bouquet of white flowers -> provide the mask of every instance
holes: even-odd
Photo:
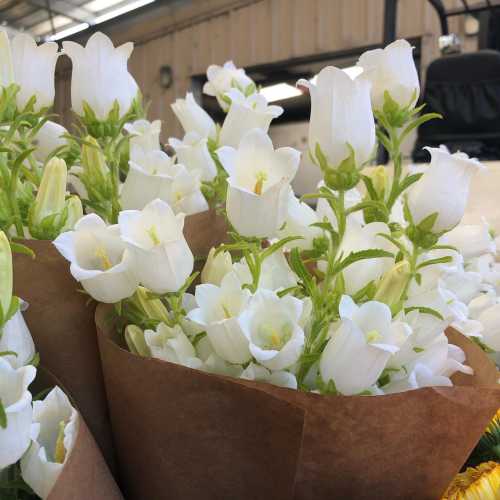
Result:
[[[4,500],[39,498],[52,500],[97,498],[104,494],[106,498],[118,500],[122,497],[83,419],[62,390],[54,382],[54,378],[47,372],[38,368],[38,355],[35,351],[35,346],[22,314],[23,304],[12,292],[13,275],[11,249],[5,234],[0,231],[0,460],[0,497]],[[34,389],[29,387],[36,378]]]

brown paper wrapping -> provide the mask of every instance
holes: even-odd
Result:
[[[213,208],[212,210],[189,216],[185,218],[184,235],[192,251],[195,256],[207,256],[211,248],[216,246],[225,241],[226,241],[228,228],[226,220],[223,216],[217,214]]]
[[[71,395],[100,447],[109,465],[113,467],[114,459],[111,433],[99,353],[96,339],[94,318],[95,302],[89,302],[89,297],[77,290],[82,288],[73,278],[69,271],[69,264],[49,241],[26,240],[21,242],[36,253],[35,259],[23,254],[14,254],[14,293],[29,303],[28,309],[23,313],[41,358],[41,363],[58,379]]]
[[[96,316],[99,342],[115,440],[127,499],[254,500],[385,499],[402,499],[437,500],[465,461],[500,404],[500,389],[494,386],[498,375],[494,366],[476,345],[453,331],[450,339],[465,350],[476,374],[467,381],[470,386],[427,388],[400,394],[375,397],[320,396],[253,382],[246,382],[208,374],[159,360],[138,357],[121,348],[110,320],[109,309],[99,305]]]
[[[50,493],[47,500],[124,500],[99,449],[84,420],[80,413],[78,421],[78,430],[74,445],[60,475]],[[51,389],[58,384],[62,390],[66,391],[58,379],[43,368],[39,368],[36,378],[30,389],[32,393],[36,394],[45,389]],[[71,398],[71,394],[66,394]]]

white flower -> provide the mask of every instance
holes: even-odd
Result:
[[[390,243],[379,235],[379,233],[390,234],[390,231],[386,224],[379,222],[373,222],[361,227],[355,223],[348,224],[347,229],[340,247],[340,250],[346,258],[350,253],[376,248],[388,251],[394,251]],[[382,257],[362,260],[354,263],[345,268],[343,272],[346,293],[351,295],[363,288],[370,282],[381,277],[384,272],[390,268],[394,261],[389,257]]]
[[[311,115],[309,129],[309,148],[314,158],[316,154],[316,148],[318,144],[333,168],[339,166],[342,161],[349,157],[351,152],[350,147],[354,152],[356,165],[361,166],[371,158],[375,145],[375,125],[370,100],[370,83],[360,79],[353,80],[342,70],[331,66],[322,69],[318,76],[316,85],[307,80],[299,80],[297,84],[308,88],[311,98]]]
[[[475,297],[483,291],[484,287],[481,275],[475,272],[470,272],[460,270],[452,272],[446,273],[442,276],[441,280],[444,287],[454,293],[459,301],[467,304]]]
[[[271,121],[275,118],[279,117],[283,112],[283,108],[272,105],[268,105],[266,98],[260,94],[256,94],[246,97],[238,89],[232,89],[225,94],[230,98],[232,102],[221,129],[220,134],[220,144],[224,146],[230,146],[237,148],[245,135],[251,130],[257,128],[267,134]]]
[[[133,43],[129,42],[115,48],[111,40],[100,31],[91,36],[84,47],[75,42],[69,41],[63,42],[63,49],[72,61],[73,68],[72,72],[71,89],[72,108],[78,115],[83,115],[83,106],[86,102],[99,120],[105,120],[116,102],[119,106],[120,117],[124,116],[129,110],[138,93],[138,87],[134,79],[127,69],[127,62],[133,50]]]
[[[146,343],[150,350],[153,357],[192,368],[200,369],[203,365],[202,361],[197,357],[195,349],[179,325],[176,325],[172,328],[161,322],[155,330],[146,330],[144,333]]]
[[[164,201],[169,201],[172,187],[173,179],[179,171],[179,167],[174,164],[175,159],[170,157],[165,153],[159,150],[145,152],[137,148],[135,155],[135,159],[129,162],[129,172],[121,190],[120,196],[123,209],[131,209],[138,210],[142,209],[150,202],[158,198]]]
[[[292,241],[287,246],[291,248],[297,247],[303,249],[311,249],[313,246],[313,240],[322,236],[322,229],[311,225],[320,221],[316,212],[310,206],[305,203],[300,201],[290,189],[288,200],[288,212],[285,221],[285,227],[277,232],[277,237],[281,239],[290,236],[299,236],[303,238]]]
[[[41,162],[45,162],[48,156],[55,150],[67,144],[67,140],[62,135],[69,133],[63,126],[51,121],[46,121],[38,131],[34,139],[34,143],[36,147],[34,154],[37,160]]]
[[[302,314],[303,306],[302,301],[289,295],[279,299],[277,294],[268,290],[259,290],[251,299],[248,305],[239,318],[239,322],[244,333],[248,339],[250,352],[259,364],[270,370],[279,371],[289,368],[298,361],[303,349],[305,339],[304,332],[299,323]]]
[[[229,174],[228,180],[229,185],[226,206],[228,217],[232,225],[243,236],[272,237],[283,224],[287,216],[289,185],[296,173],[300,159],[300,154],[297,150],[290,148],[282,148],[275,150],[269,137],[262,130],[254,129],[244,137],[237,150],[227,146],[217,150],[218,156],[224,168]]]
[[[297,284],[297,277],[291,269],[285,256],[282,250],[278,250],[263,260],[258,287],[260,289],[264,289],[273,291],[277,291],[291,287]],[[233,264],[233,273],[239,281],[241,285],[252,283],[252,276],[245,259]]]
[[[12,62],[14,81],[10,83],[15,83],[21,87],[16,97],[17,105],[19,109],[23,109],[34,95],[36,99],[34,106],[35,111],[52,106],[54,100],[55,90],[55,85],[54,78],[56,62],[59,54],[57,43],[51,42],[38,45],[32,37],[26,34],[17,34],[12,41]],[[9,65],[8,60],[5,64]]]
[[[397,40],[384,48],[367,51],[361,55],[357,65],[364,69],[361,78],[369,80],[372,85],[371,96],[373,108],[377,110],[382,110],[384,102],[384,92],[388,92],[393,100],[397,102],[401,108],[409,106],[414,106],[418,98],[420,89],[418,75],[413,57],[413,47],[405,40]]]
[[[95,214],[89,214],[81,219],[75,226],[75,230],[61,234],[53,243],[64,257],[71,262],[70,270],[72,275],[95,300],[106,303],[114,303],[131,296],[138,286],[138,282],[133,271],[133,257],[121,239],[118,225],[107,226],[103,220]]]
[[[222,66],[214,65],[210,65],[207,70],[207,81],[203,88],[203,92],[208,95],[216,97],[219,104],[224,111],[229,110],[229,104],[224,100],[224,96],[231,88],[235,87],[243,92],[254,83],[246,74],[244,69],[237,68],[232,61],[228,61]]]
[[[6,87],[14,83],[14,72],[11,49],[8,35],[5,30],[0,30],[0,87]]]
[[[168,201],[175,213],[183,213],[186,215],[191,215],[209,210],[208,204],[201,190],[201,184],[199,174],[195,172],[191,172],[186,169],[184,165],[176,164],[177,172],[172,181],[170,195],[169,193]]]
[[[33,422],[38,431],[32,442],[28,451],[21,461],[21,471],[23,479],[40,498],[47,499],[61,472],[74,445],[78,427],[78,413],[72,406],[68,398],[58,386],[49,392],[43,401],[34,401],[33,406]]]
[[[223,251],[215,255],[216,249],[211,247],[206,262],[201,273],[201,277],[202,283],[207,283],[220,286],[221,282],[225,275],[232,271],[232,258],[230,253],[226,251]]]
[[[484,168],[478,160],[469,158],[465,153],[450,154],[444,147],[438,148],[427,148],[431,155],[431,163],[420,180],[410,189],[408,196],[408,205],[415,224],[417,224],[432,214],[437,213],[437,218],[432,228],[433,232],[437,233],[451,229],[459,223],[464,214],[469,194],[469,188],[472,177],[478,170]]]
[[[292,373],[285,371],[271,371],[262,366],[254,363],[250,363],[241,374],[239,378],[247,380],[266,382],[274,385],[291,389],[297,389],[297,383],[296,376]]]
[[[201,369],[206,372],[216,374],[223,375],[235,378],[239,377],[243,370],[242,366],[229,363],[216,354],[210,341],[208,336],[204,336],[196,343],[196,350],[199,357],[203,362],[203,366]]]
[[[192,93],[187,93],[185,99],[179,98],[171,105],[172,109],[181,123],[185,133],[195,132],[202,137],[208,137],[214,140],[216,139],[216,127],[214,121],[202,107],[196,102]]]
[[[0,352],[5,352],[9,351],[17,353],[14,355],[1,356],[10,363],[13,368],[19,368],[28,364],[35,357],[35,346],[29,330],[22,314],[21,310],[18,310],[10,320],[6,322],[0,334]]]
[[[208,149],[208,141],[207,137],[202,137],[195,132],[190,132],[185,135],[183,141],[173,138],[169,138],[169,145],[174,148],[179,162],[185,166],[191,172],[197,172],[201,180],[208,182],[212,181],[217,174],[217,167]]]
[[[482,224],[470,225],[462,225],[460,224],[441,238],[440,243],[456,247],[465,259],[469,259],[480,256],[486,253],[496,253],[496,244],[494,239],[490,233],[490,225],[484,220]]]
[[[183,235],[184,214],[175,215],[169,205],[163,201],[157,199],[152,201],[141,211],[130,210],[121,212],[119,216],[119,225],[122,237],[134,257],[134,269],[141,284],[155,293],[163,293],[176,291],[182,286],[193,270],[194,257]]]
[[[495,351],[500,351],[500,304],[497,303],[479,313],[478,321],[483,325],[482,336],[482,341],[491,349]]]
[[[331,337],[321,356],[320,363],[320,371],[322,379],[326,383],[332,380],[337,390],[344,395],[353,395],[361,393],[375,384],[386,366],[392,354],[398,351],[406,341],[412,329],[405,323],[392,321],[391,311],[387,305],[373,301],[367,302],[358,307],[349,296],[343,295],[339,307],[341,322],[337,329],[331,332]]]
[[[251,294],[248,289],[241,289],[240,282],[231,274],[227,274],[219,287],[211,284],[203,284],[196,287],[195,296],[198,308],[190,311],[187,317],[204,328],[216,354],[224,360],[234,364],[247,363],[251,357],[249,349],[249,343],[238,321],[238,316],[246,307]]]
[[[4,359],[0,356],[0,397],[7,419],[7,428],[0,427],[0,470],[18,461],[27,449],[30,443],[32,416],[32,409],[31,405],[32,397],[28,387],[34,379],[36,374],[36,369],[31,365],[15,369]]]
[[[142,157],[141,153],[146,153],[160,150],[160,143],[161,121],[157,120],[150,122],[144,119],[140,119],[130,123],[125,124],[124,129],[130,134],[130,160],[138,163],[137,156]]]

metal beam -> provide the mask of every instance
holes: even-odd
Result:
[[[441,0],[428,0],[438,15],[441,27],[442,35],[449,35],[449,29],[447,17],[448,13],[444,7]]]
[[[64,0],[52,0],[50,9],[52,13],[66,17],[77,23],[83,23],[85,22],[90,23],[95,17],[95,15],[89,11],[81,7],[76,6]],[[32,6],[43,9],[47,11],[47,8],[45,0],[25,0]]]

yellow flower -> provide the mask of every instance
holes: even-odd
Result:
[[[500,464],[495,462],[486,462],[475,468],[469,468],[463,473],[457,475],[445,494],[442,500],[500,500]]]

